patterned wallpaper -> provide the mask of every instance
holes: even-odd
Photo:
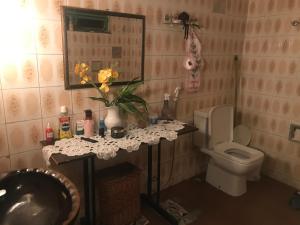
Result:
[[[277,179],[294,186],[300,187],[300,145],[289,141],[288,138],[289,126],[292,121],[300,123],[300,82],[299,71],[300,73],[299,61],[300,43],[299,28],[291,26],[291,21],[299,18],[300,6],[300,1],[291,0],[287,1],[277,0],[260,1],[258,0],[250,0],[249,6],[242,63],[241,67],[242,75],[241,81],[240,108],[243,123],[251,127],[254,137],[251,145],[263,150],[266,154],[266,158],[264,164],[263,169],[265,173]]]
[[[14,0],[22,12],[28,10],[30,24],[21,29],[20,25],[14,26],[23,34],[17,37],[24,48],[23,56],[1,65],[0,116],[0,171],[25,167],[35,167],[44,166],[39,141],[43,139],[46,122],[50,121],[53,127],[57,129],[57,119],[61,105],[67,105],[74,120],[83,116],[83,110],[88,108],[92,109],[95,115],[95,120],[99,119],[99,113],[103,113],[104,107],[86,97],[96,94],[93,89],[66,91],[63,85],[63,61],[60,13],[60,5],[76,6],[99,9],[142,14],[146,15],[145,82],[140,92],[150,105],[150,112],[159,112],[162,106],[164,92],[172,93],[177,85],[183,88],[187,74],[182,65],[185,54],[182,28],[178,27],[173,27],[163,24],[163,18],[165,14],[178,13],[184,10],[197,19],[206,28],[198,32],[203,45],[203,55],[207,64],[201,78],[201,87],[197,93],[189,93],[183,89],[179,97],[177,114],[179,119],[192,122],[194,110],[209,107],[214,105],[232,102],[233,90],[233,55],[241,53],[243,46],[246,14],[247,16],[247,0],[228,0],[226,5],[222,0],[167,0],[163,1],[155,0],[59,0]],[[170,183],[175,183],[199,173],[202,168],[203,156],[192,147],[192,135],[187,135],[180,138],[176,143],[174,170]],[[163,183],[166,184],[169,178],[173,154],[173,144],[164,144],[162,171]],[[127,157],[131,161],[144,168],[146,160],[146,150],[127,156],[119,156],[115,162]],[[13,47],[20,43],[9,42],[4,44]],[[111,162],[100,162],[105,165]],[[276,119],[278,129],[280,124]],[[14,1],[5,1],[9,4]]]

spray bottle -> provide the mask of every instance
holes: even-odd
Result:
[[[51,127],[49,121],[47,124],[47,127],[45,131],[46,142],[49,146],[50,145],[54,143],[54,133],[52,128]]]
[[[170,94],[166,93],[164,95],[164,102],[163,107],[161,111],[161,115],[160,119],[165,120],[171,120],[172,118],[169,102],[170,98]]]

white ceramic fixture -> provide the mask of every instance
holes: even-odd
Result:
[[[233,128],[234,124],[233,107],[229,105],[223,105],[200,111],[194,111],[194,120],[195,126],[199,128],[199,135],[203,135],[197,139],[202,140],[194,143],[202,149],[200,150],[211,157],[209,161],[206,177],[206,181],[217,188],[232,196],[239,196],[247,192],[247,180],[259,180],[261,167],[264,158],[264,154],[256,149],[242,145],[233,141]]]
[[[107,107],[107,114],[104,120],[105,126],[106,126],[109,133],[112,127],[117,127],[122,126],[122,121],[119,114],[119,108],[116,106],[110,106],[112,107]]]

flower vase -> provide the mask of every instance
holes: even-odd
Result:
[[[111,128],[114,127],[122,126],[122,121],[119,114],[119,108],[116,106],[110,106],[112,107],[107,107],[107,114],[104,120],[105,126],[106,126],[109,133],[110,133]]]

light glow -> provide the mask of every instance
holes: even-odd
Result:
[[[25,54],[31,53],[35,50],[34,41],[34,13],[30,4],[28,0],[10,0],[8,1],[3,1],[1,6],[0,19],[1,34],[0,37],[0,64],[2,69],[4,65],[13,63],[17,63],[24,58]]]

